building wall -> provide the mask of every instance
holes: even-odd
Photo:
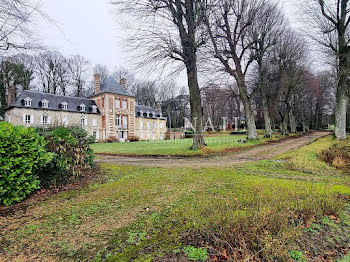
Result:
[[[167,130],[166,125],[166,120],[164,119],[156,119],[148,118],[136,117],[135,126],[135,137],[136,137],[141,140],[161,140],[166,139],[166,134]]]
[[[103,94],[92,97],[91,99],[94,99],[101,112],[101,123],[100,132],[102,135],[102,139],[105,140],[109,139],[112,140],[117,140],[121,138],[123,132],[127,132],[127,139],[131,139],[134,137],[135,119],[135,98],[120,95],[110,94]],[[121,120],[121,124],[120,128],[116,129],[116,119],[119,114]],[[125,129],[123,122],[123,116],[127,116],[127,125]],[[122,101],[127,101],[127,108],[125,109],[122,108]],[[117,108],[116,103],[117,98],[120,100],[120,108]]]
[[[7,110],[5,116],[5,121],[15,125],[20,125],[28,127],[32,126],[34,127],[39,126],[43,126],[41,119],[43,115],[48,116],[49,123],[45,126],[49,126],[51,125],[56,126],[60,126],[64,125],[64,120],[67,119],[66,126],[73,126],[81,125],[81,119],[85,119],[83,128],[86,129],[89,135],[93,135],[95,131],[99,141],[102,139],[102,134],[100,134],[99,130],[101,126],[101,116],[98,114],[92,114],[77,112],[57,111],[49,110],[45,110],[26,108],[12,108]],[[31,123],[24,123],[24,115],[29,115],[31,119]]]

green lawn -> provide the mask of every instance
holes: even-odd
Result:
[[[263,134],[259,136],[259,140],[251,140],[245,143],[239,142],[239,140],[244,140],[247,135],[230,135],[227,133],[214,133],[216,134],[206,135],[205,140],[208,146],[208,147],[202,150],[193,151],[189,149],[192,144],[192,139],[173,140],[153,141],[144,141],[124,143],[100,143],[92,145],[93,150],[97,153],[106,153],[122,155],[160,155],[197,156],[206,155],[223,151],[226,149],[246,147],[261,144],[269,141],[278,139],[281,136],[274,135],[274,137],[270,139],[263,138]]]
[[[267,160],[239,165],[234,168],[207,168],[203,169],[179,168],[154,168],[108,164],[102,164],[101,167],[105,174],[102,181],[80,190],[64,192],[32,205],[26,211],[17,211],[14,216],[0,218],[1,234],[0,261],[50,260],[63,261],[152,261],[163,256],[164,262],[174,257],[185,256],[185,250],[193,250],[192,246],[201,247],[211,253],[218,252],[229,255],[236,261],[244,261],[255,254],[269,261],[277,260],[286,261],[292,257],[305,254],[297,240],[303,237],[305,225],[315,225],[307,234],[315,234],[316,242],[324,242],[323,235],[317,236],[318,232],[330,228],[336,232],[341,232],[328,240],[350,243],[350,223],[346,197],[350,197],[350,176],[342,174],[327,165],[326,173],[324,164],[317,158],[317,151],[336,142],[329,137],[319,140],[315,143],[281,157],[280,160],[288,158],[288,164],[275,160]]]

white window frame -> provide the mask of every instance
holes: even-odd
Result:
[[[85,122],[85,118],[81,118],[80,124],[82,127],[86,127]]]
[[[29,97],[28,97],[24,99],[24,104],[27,108],[28,107],[32,106],[32,99]]]
[[[41,101],[42,105],[42,108],[48,108],[49,106],[49,101],[45,99]]]
[[[150,129],[150,124],[147,120],[147,129]]]
[[[159,124],[159,128],[162,129],[163,129],[163,122],[160,122]]]
[[[97,120],[95,119],[93,119],[92,122],[93,127],[97,127]]]
[[[23,123],[27,124],[31,124],[31,115],[25,115],[25,122]]]
[[[143,129],[144,124],[143,126],[143,121],[144,120],[140,119],[140,129]]]
[[[128,117],[127,116],[123,116],[123,129],[127,129],[128,127]]]
[[[45,125],[49,124],[49,117],[47,115],[43,115],[42,118],[42,124]]]
[[[92,106],[92,111],[93,113],[97,113],[97,106],[95,105]]]
[[[67,117],[62,117],[62,122],[63,126],[67,126],[68,125],[68,121]]]
[[[156,129],[156,122],[152,122],[152,129]]]
[[[85,113],[86,109],[86,105],[85,104],[81,104],[80,107],[80,111],[84,111]]]
[[[121,101],[118,97],[116,100],[115,98],[115,106],[117,109],[121,108]]]
[[[124,100],[122,102],[122,109],[127,109],[127,102],[128,101]]]
[[[117,128],[121,128],[121,116],[120,115],[116,115],[116,124]]]
[[[68,103],[66,102],[62,102],[62,109],[64,110],[68,110]]]

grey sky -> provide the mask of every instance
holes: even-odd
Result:
[[[58,27],[45,21],[39,24],[40,33],[43,43],[49,47],[61,52],[65,55],[80,54],[88,58],[94,64],[105,64],[111,69],[116,66],[125,66],[123,62],[127,56],[123,51],[122,47],[117,44],[120,40],[123,33],[121,29],[118,30],[115,22],[115,18],[111,12],[110,0],[43,0],[43,9],[56,23]],[[287,15],[292,22],[294,21],[296,0],[282,0],[281,3]]]

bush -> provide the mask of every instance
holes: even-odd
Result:
[[[43,186],[47,187],[51,185],[61,185],[72,181],[79,177],[81,177],[84,171],[93,167],[94,155],[90,146],[94,141],[94,137],[89,137],[86,131],[79,127],[59,127],[51,131],[42,133],[48,142],[47,146],[47,150],[53,153],[53,158],[46,168],[40,172],[39,176]],[[42,132],[39,129],[38,132]]]
[[[350,146],[348,142],[340,142],[327,149],[322,151],[319,156],[320,156],[321,160],[337,168],[348,168],[350,164]]]
[[[35,190],[39,188],[40,181],[36,175],[36,172],[50,162],[52,155],[46,152],[45,147],[46,144],[43,138],[39,136],[37,132],[33,129],[20,126],[14,126],[5,122],[1,122],[0,127],[0,205],[4,205],[8,206],[13,204],[22,200]]]

